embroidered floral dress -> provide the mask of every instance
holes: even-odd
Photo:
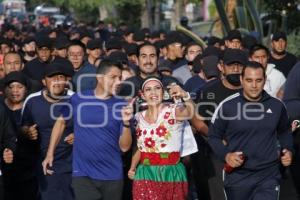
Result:
[[[148,123],[144,117],[146,111],[140,112],[136,114],[137,126],[136,130],[137,138],[137,144],[138,148],[141,153],[140,165],[137,168],[133,184],[133,200],[182,200],[187,198],[187,179],[185,169],[182,163],[180,163],[180,150],[182,147],[182,139],[183,123],[175,120],[175,104],[170,104],[164,106],[161,113],[159,113],[157,121],[154,123]]]

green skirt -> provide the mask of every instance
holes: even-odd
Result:
[[[144,165],[140,164],[137,168],[136,173],[133,184],[133,200],[146,200],[150,199],[165,200],[182,200],[186,199],[188,190],[188,186],[186,173],[184,165],[181,163],[174,165]]]

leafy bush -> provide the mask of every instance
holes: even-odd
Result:
[[[299,59],[300,57],[300,50],[299,46],[300,42],[300,29],[297,29],[288,34],[287,38],[288,40],[288,46],[287,50],[291,53],[298,57]]]

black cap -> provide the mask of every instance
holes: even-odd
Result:
[[[6,25],[4,28],[5,33],[6,32],[10,30],[15,31],[16,31],[16,27],[12,25],[8,24],[10,25]]]
[[[128,56],[135,55],[139,54],[138,53],[138,45],[133,43],[125,45],[125,51]]]
[[[64,67],[61,63],[56,62],[52,62],[54,63],[51,63],[46,66],[45,67],[44,73],[44,77],[49,77],[60,74],[68,76],[68,75]]]
[[[132,33],[133,35],[134,31],[132,29],[128,29],[124,31],[123,30],[123,35],[127,36]]]
[[[57,38],[54,45],[55,49],[61,50],[59,49],[64,49],[68,48],[68,47],[70,43],[70,41],[66,38]]]
[[[13,44],[11,40],[5,39],[1,39],[0,42],[0,44],[5,44],[10,47],[13,47]]]
[[[154,44],[158,50],[159,49],[166,47],[166,45],[165,40],[160,40],[154,43]]]
[[[234,63],[239,63],[243,65],[245,65],[247,62],[248,58],[247,57],[247,53],[246,55],[245,51],[238,49],[226,49],[224,53],[223,61],[225,65],[231,64]]]
[[[90,38],[94,38],[92,36],[88,31],[89,30],[80,30],[80,38],[79,39],[81,40],[86,37]]]
[[[207,46],[209,47],[205,48],[202,54],[202,58],[208,56],[212,55],[216,56],[220,59],[224,58],[223,57],[223,53],[222,50],[221,50],[218,48],[214,46]]]
[[[168,60],[165,60],[161,62],[158,66],[158,71],[160,72],[164,71],[168,71],[172,72],[171,66],[173,63]]]
[[[156,38],[160,38],[160,33],[158,31],[154,31],[148,36],[153,39]]]
[[[183,44],[183,38],[180,33],[176,31],[173,31],[168,34],[166,36],[165,42],[166,46],[174,43],[178,43]]]
[[[18,82],[24,85],[25,86],[27,86],[28,85],[26,77],[22,72],[18,71],[13,71],[15,72],[10,72],[9,74],[5,76],[4,81],[5,86],[7,86],[11,83],[14,82]]]
[[[277,41],[280,39],[284,39],[283,40],[287,41],[287,37],[285,32],[277,32],[273,34],[272,39],[272,40]]]
[[[23,45],[31,43],[31,42],[35,42],[35,38],[33,37],[26,37],[23,41]]]
[[[36,44],[38,48],[42,48],[45,47],[49,49],[53,48],[52,47],[52,41],[49,37],[45,36],[41,36],[36,39]]]
[[[214,46],[217,42],[218,43],[220,44],[221,43],[221,39],[217,37],[213,36],[211,36],[208,40],[207,44],[210,45]]]
[[[145,37],[145,32],[140,30],[135,32],[134,32],[133,36],[133,40],[137,42],[144,41],[146,36]]]
[[[87,44],[86,48],[91,50],[98,49],[102,49],[102,41],[99,39],[91,39],[93,40],[89,40]]]
[[[122,42],[118,39],[115,38],[108,40],[105,46],[106,48],[106,50],[116,49],[121,50],[122,48]]]
[[[203,63],[202,70],[206,77],[209,78],[215,77],[219,77],[220,73],[218,66],[219,60],[217,56],[212,55],[203,58]]]
[[[232,30],[230,31],[229,31],[227,36],[226,39],[232,41],[230,40],[237,39],[241,41],[242,39],[242,37],[240,31],[236,30]]]
[[[57,64],[61,65],[62,69],[65,73],[65,75],[69,77],[73,77],[74,73],[73,65],[72,64],[68,59],[64,58],[57,57],[59,58],[56,58],[52,64],[54,63]]]
[[[242,40],[242,46],[247,49],[250,50],[254,45],[258,44],[258,43],[257,39],[253,36],[252,35],[249,35],[245,36]]]
[[[193,61],[193,69],[192,69],[194,73],[198,74],[199,73],[200,73],[203,67],[202,64],[202,55],[200,54],[196,56]]]
[[[119,62],[123,64],[128,64],[128,61],[127,56],[124,52],[120,51],[115,51],[111,53],[107,58],[107,59]]]

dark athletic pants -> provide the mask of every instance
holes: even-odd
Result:
[[[72,174],[70,173],[61,173],[63,174],[58,173],[54,173],[54,174],[50,176],[50,175],[45,176],[41,175],[38,177],[39,185],[39,190],[42,200],[73,200],[74,198],[73,190],[71,186],[72,178]]]
[[[300,199],[300,129],[299,129],[293,134],[294,138],[294,148],[295,152],[293,155],[292,163],[290,167],[290,170],[292,177],[297,193],[297,199]]]
[[[4,200],[37,200],[38,198],[38,185],[37,181],[35,177],[32,177],[34,178],[28,180],[9,182],[11,183],[6,183],[4,187]]]
[[[2,175],[0,175],[0,199],[3,199],[4,197],[4,188]]]
[[[92,179],[88,177],[73,177],[72,184],[74,191],[76,200],[121,200],[122,196],[123,184],[123,180],[111,180],[105,181]]]
[[[248,186],[234,187],[225,188],[226,194],[228,200],[279,200],[279,194],[280,188],[277,182],[273,180],[267,180],[262,183],[257,185],[252,186]]]

